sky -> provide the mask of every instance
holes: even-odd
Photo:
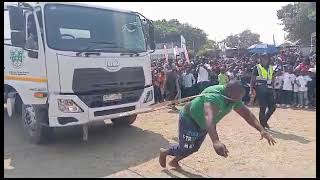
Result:
[[[148,18],[153,20],[166,19],[166,20],[173,19],[177,19],[182,23],[188,23],[195,27],[202,29],[208,34],[208,38],[213,40],[220,41],[222,40],[231,34],[237,34],[248,28],[253,32],[260,34],[260,42],[273,44],[273,33],[277,45],[282,43],[284,40],[284,36],[285,32],[276,15],[276,11],[291,2],[182,2],[184,3],[178,2],[86,2],[86,4],[94,5],[98,5],[128,10],[138,11]]]
[[[97,5],[121,9],[137,11],[141,13],[148,18],[153,20],[166,19],[166,20],[173,19],[177,19],[182,23],[188,23],[195,27],[202,29],[208,34],[208,38],[216,41],[220,41],[232,34],[237,34],[246,29],[250,29],[252,32],[260,34],[260,42],[273,44],[273,34],[274,34],[276,45],[281,44],[284,40],[284,35],[286,32],[282,30],[283,28],[276,16],[276,11],[291,2],[182,2],[184,3],[178,2],[80,2],[83,3],[93,5]]]

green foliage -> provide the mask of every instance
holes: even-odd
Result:
[[[152,22],[154,23],[155,31],[155,40],[157,43],[176,42],[180,42],[180,35],[183,35],[186,40],[186,45],[188,50],[192,50],[197,52],[206,42],[208,40],[207,38],[207,34],[202,30],[198,28],[194,27],[187,23],[182,24],[176,19],[172,19],[168,21],[164,19],[163,20],[159,20]]]
[[[244,30],[244,31],[238,34],[234,35],[230,35],[225,39],[221,42],[227,43],[226,44],[227,47],[236,48],[238,47],[243,48],[247,48],[254,44],[261,43],[259,39],[260,39],[260,35],[256,33],[254,33],[249,30]]]
[[[219,48],[218,42],[213,41],[208,39],[207,34],[201,29],[194,27],[187,23],[182,24],[176,19],[172,19],[168,21],[164,19],[162,20],[157,20],[153,22],[155,29],[155,42],[159,43],[180,42],[180,35],[183,35],[186,40],[186,44],[188,51],[191,56],[198,55],[202,55],[209,54],[213,52],[217,52]],[[226,42],[228,47],[237,47],[238,45],[242,48],[246,48],[252,45],[260,42],[259,40],[260,36],[259,34],[253,33],[249,30],[246,30],[236,35],[231,35],[227,37],[224,41]]]
[[[212,40],[207,40],[205,43],[198,52],[198,54],[196,55],[201,56],[206,56],[215,52],[217,52],[218,49],[219,51],[219,47],[218,43]]]
[[[303,44],[310,44],[310,37],[312,33],[316,31],[316,2],[297,2],[299,3],[289,4],[287,5],[282,7],[281,9],[277,11],[277,15],[278,19],[282,21],[282,25],[284,25],[284,30],[289,33],[288,34],[286,38],[289,40],[294,41],[301,40],[299,41]]]

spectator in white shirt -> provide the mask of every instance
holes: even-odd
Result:
[[[200,64],[202,65],[199,65],[198,70],[198,74],[197,83],[204,82],[210,81],[209,80],[209,75],[208,68],[204,65]]]
[[[210,71],[206,64],[201,63],[198,67],[197,70],[198,77],[197,78],[198,93],[201,93],[205,88],[209,86],[209,73]]]
[[[293,73],[292,72],[292,67],[287,67],[283,75],[283,79],[282,94],[283,99],[282,100],[282,106],[285,106],[285,104],[287,108],[289,108],[291,104],[293,89],[293,83],[295,79],[295,77]]]
[[[305,106],[305,108],[308,108],[308,90],[307,83],[312,80],[307,74],[307,72],[302,71],[298,77],[297,78],[297,83],[299,87],[298,97],[299,99],[299,106],[297,107],[301,107]]]
[[[193,90],[193,86],[195,83],[195,79],[192,73],[191,74],[191,70],[189,67],[185,73],[183,73],[182,78],[182,88],[183,86],[182,93],[182,97],[186,97],[194,95]]]

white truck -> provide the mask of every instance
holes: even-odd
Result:
[[[109,119],[116,125],[131,125],[138,115],[132,114],[123,117],[123,113],[145,108],[154,103],[151,70],[150,53],[154,52],[155,47],[154,38],[154,30],[152,22],[139,13],[83,4],[69,3],[19,3],[17,4],[5,4],[4,10],[4,96],[9,117],[18,114],[21,118],[25,132],[31,141],[38,144],[46,142],[54,127],[81,125],[83,129],[84,140],[88,139],[88,124],[94,121],[101,121]]]

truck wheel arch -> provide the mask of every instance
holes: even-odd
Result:
[[[25,85],[15,84],[15,83],[11,81],[12,82],[5,82],[4,86],[4,90],[5,94],[9,95],[9,97],[16,96],[21,98],[22,103],[27,104],[47,104],[48,97],[41,99],[34,97],[33,94],[34,92],[29,90],[28,88],[32,86],[30,86],[26,87]]]

